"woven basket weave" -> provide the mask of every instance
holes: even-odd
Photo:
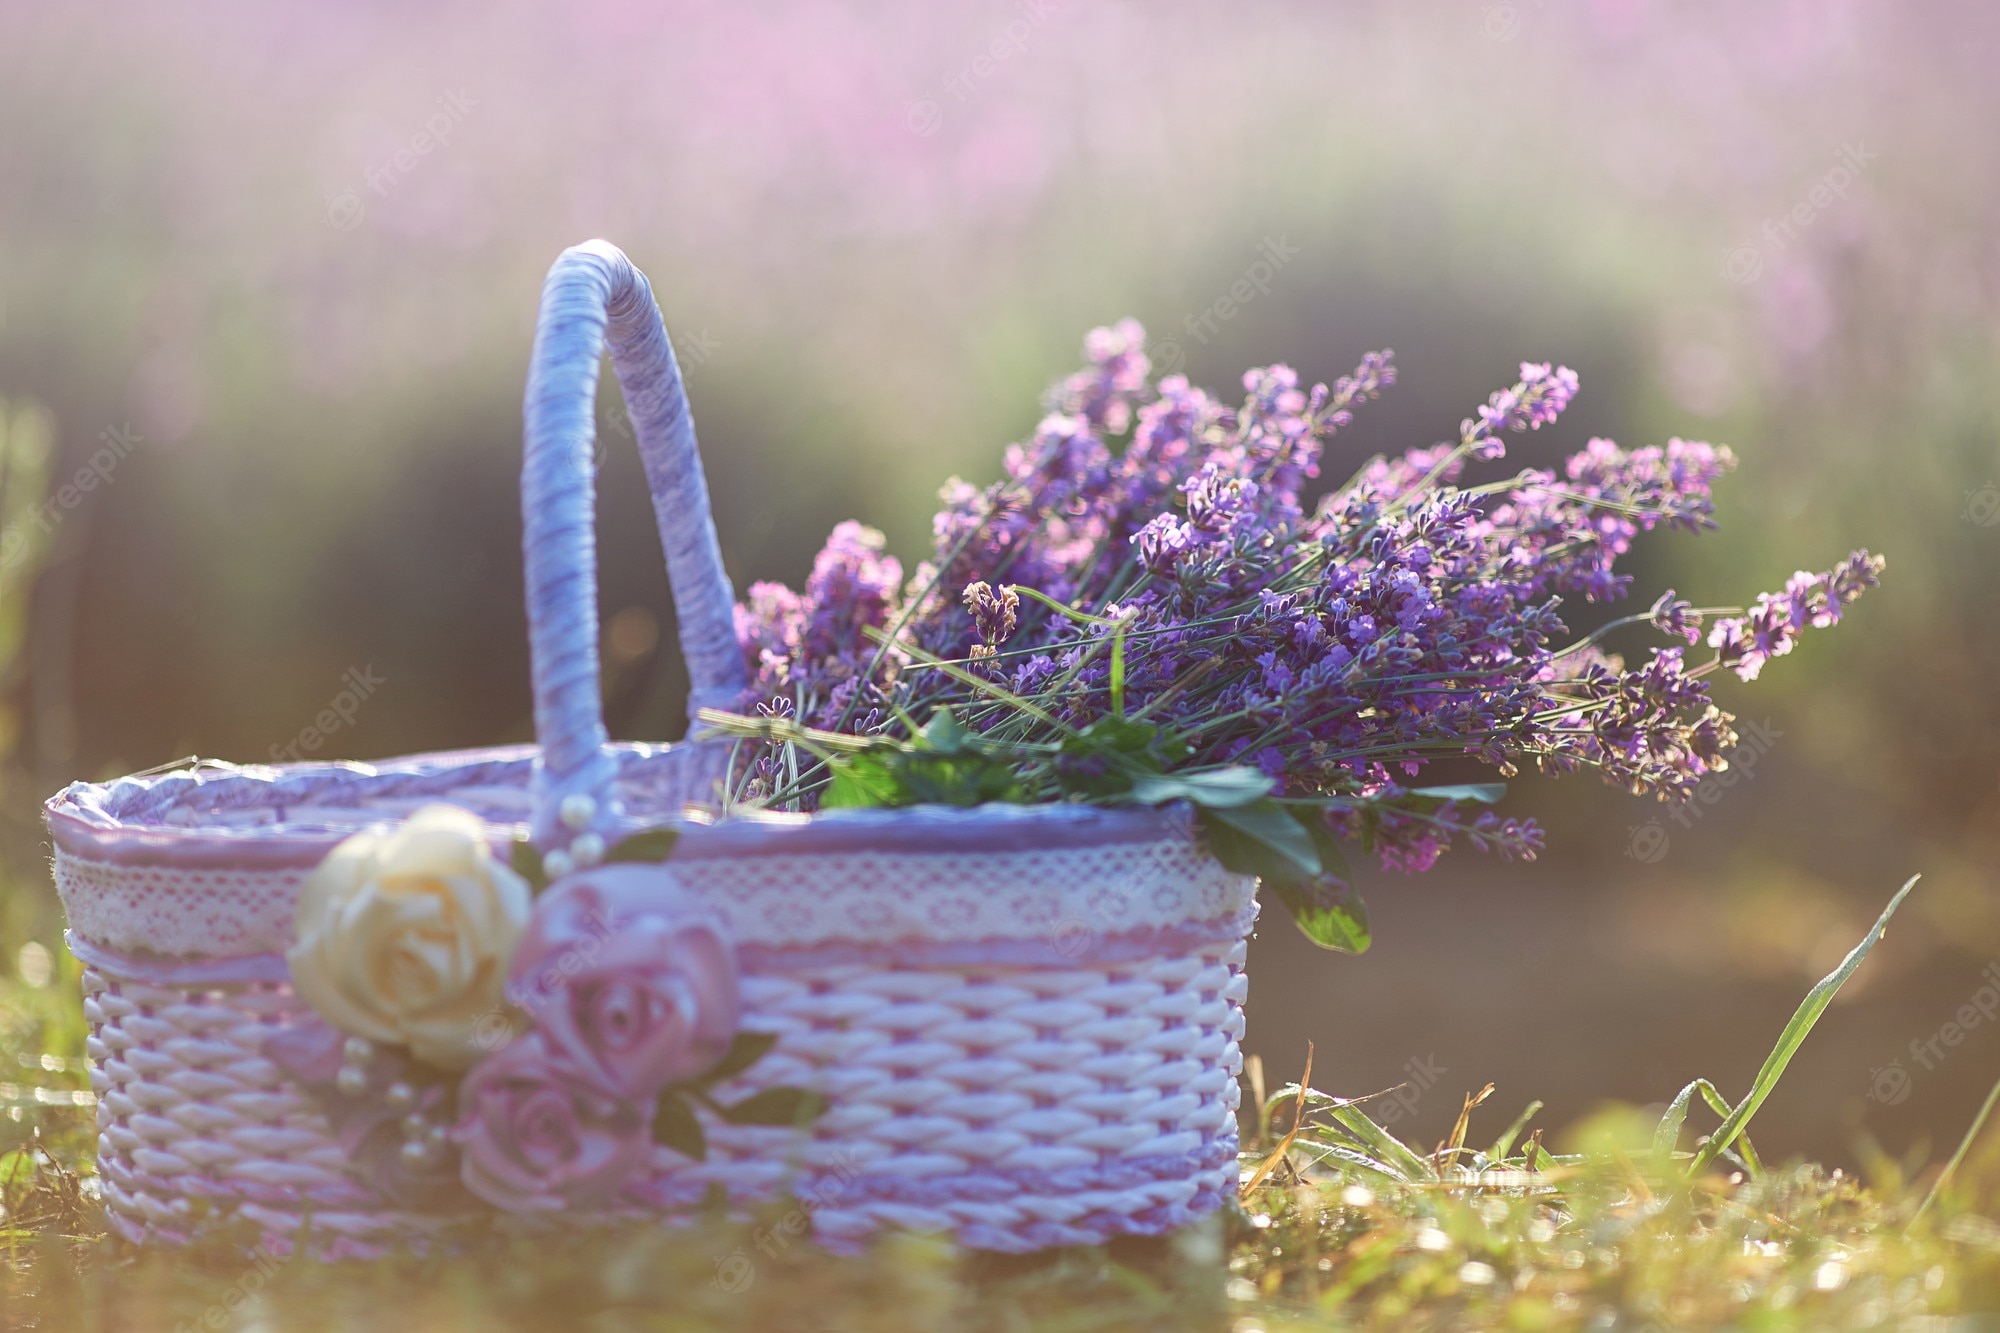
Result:
[[[738,1204],[790,1193],[808,1202],[815,1236],[842,1247],[889,1226],[943,1231],[974,1247],[1016,1251],[1167,1231],[1218,1207],[1234,1188],[1245,940],[1255,915],[1254,881],[1225,871],[1200,850],[1186,812],[995,806],[689,823],[666,868],[723,926],[740,970],[743,1029],[777,1037],[772,1052],[718,1090],[726,1101],[775,1086],[812,1089],[828,1108],[808,1129],[708,1122],[705,1161],[662,1146],[600,1212],[555,1223],[685,1215],[720,1187]],[[271,1054],[273,1037],[314,1017],[292,989],[286,961],[299,885],[341,839],[443,801],[478,815],[496,853],[525,833],[545,852],[680,820],[687,801],[712,798],[729,748],[712,743],[659,746],[608,743],[599,704],[591,454],[598,359],[608,344],[645,461],[693,684],[689,708],[737,705],[747,682],[680,375],[647,282],[614,247],[596,241],[564,253],[546,282],[525,404],[524,543],[538,747],[423,755],[381,764],[218,765],[69,787],[46,806],[72,949],[82,961],[105,1194],[115,1226],[134,1240],[180,1241],[245,1222],[277,1248],[304,1234],[325,1254],[367,1256],[432,1237],[466,1218],[391,1197],[358,1172],[317,1099]],[[561,816],[582,795],[593,813],[582,831]]]

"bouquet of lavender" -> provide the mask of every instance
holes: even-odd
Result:
[[[745,713],[704,712],[705,725],[738,739],[724,804],[781,809],[1076,800],[1107,804],[1193,803],[1212,852],[1231,868],[1258,875],[1316,943],[1357,952],[1370,937],[1342,847],[1355,842],[1393,871],[1426,871],[1455,837],[1506,857],[1534,858],[1541,830],[1493,811],[1505,784],[1414,785],[1435,759],[1473,760],[1511,778],[1525,762],[1552,774],[1587,767],[1634,792],[1684,800],[1702,776],[1724,768],[1736,734],[1705,679],[1724,668],[1747,680],[1875,583],[1884,561],[1860,550],[1826,573],[1801,572],[1750,607],[1695,607],[1672,592],[1573,641],[1559,612],[1566,600],[1614,601],[1630,590],[1613,565],[1642,529],[1714,527],[1711,485],[1734,461],[1727,448],[1679,440],[1631,451],[1595,438],[1563,468],[1474,482],[1466,469],[1503,459],[1506,435],[1552,423],[1578,391],[1573,371],[1534,364],[1462,423],[1458,440],[1367,461],[1347,482],[1309,504],[1328,440],[1396,377],[1389,352],[1369,354],[1349,377],[1305,391],[1283,364],[1247,372],[1242,406],[1226,407],[1177,375],[1151,383],[1141,327],[1130,319],[1088,335],[1086,368],[1055,386],[1033,439],[1006,450],[1003,480],[981,490],[955,478],[944,488],[932,556],[907,579],[879,533],[851,521],[836,528],[801,592],[759,582],[736,614],[755,682]],[[1633,666],[1600,647],[1613,631],[1643,623],[1672,641]],[[1710,657],[1688,662],[1705,629]]]

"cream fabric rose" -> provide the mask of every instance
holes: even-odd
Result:
[[[406,1045],[419,1060],[454,1069],[468,1067],[486,1052],[475,1033],[505,1011],[504,986],[510,960],[529,916],[531,891],[522,878],[491,855],[480,820],[463,809],[442,805],[420,808],[399,829],[350,836],[327,855],[302,886],[295,917],[296,942],[287,954],[295,990],[333,1027],[374,1041]]]

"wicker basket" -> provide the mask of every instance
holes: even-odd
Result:
[[[538,747],[433,754],[377,764],[218,765],[69,787],[46,806],[72,949],[83,963],[104,1192],[116,1227],[134,1240],[181,1241],[231,1226],[282,1249],[302,1235],[322,1254],[370,1256],[505,1214],[478,1199],[403,1189],[368,1168],[325,1094],[286,1052],[326,1027],[295,989],[289,963],[301,885],[342,840],[442,802],[474,813],[496,858],[521,836],[586,881],[594,850],[635,830],[679,823],[684,833],[665,865],[621,868],[711,923],[732,953],[743,1031],[776,1037],[769,1053],[712,1088],[718,1106],[776,1087],[810,1090],[826,1109],[807,1125],[731,1124],[704,1109],[705,1159],[649,1140],[639,1163],[593,1206],[533,1214],[531,1226],[690,1214],[719,1188],[740,1204],[791,1193],[807,1203],[816,1237],[842,1247],[889,1226],[944,1231],[971,1246],[1013,1251],[1165,1232],[1218,1207],[1235,1186],[1245,939],[1255,915],[1254,884],[1203,855],[1186,812],[997,806],[683,823],[686,802],[713,795],[727,746],[609,744],[599,702],[591,457],[597,366],[607,340],[645,461],[693,684],[690,708],[738,703],[746,677],[678,368],[647,282],[614,247],[597,241],[565,252],[546,282],[526,398],[525,551]]]

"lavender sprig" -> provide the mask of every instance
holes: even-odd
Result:
[[[869,736],[871,744],[922,745],[915,722],[945,708],[981,761],[1011,765],[1011,777],[964,790],[1010,790],[1021,800],[1110,799],[1078,775],[1140,762],[1119,749],[1074,751],[1080,737],[1153,735],[1143,753],[1207,794],[1248,789],[1229,773],[1260,774],[1282,822],[1299,815],[1315,883],[1332,883],[1339,842],[1358,840],[1392,870],[1426,870],[1452,841],[1528,860],[1542,845],[1539,828],[1468,805],[1467,791],[1408,786],[1435,761],[1474,759],[1509,777],[1525,766],[1556,774],[1587,767],[1633,792],[1677,800],[1727,762],[1734,720],[1711,699],[1707,677],[1725,667],[1748,681],[1810,628],[1832,625],[1883,568],[1864,551],[1823,574],[1802,573],[1746,610],[1699,608],[1671,593],[1578,639],[1564,622],[1564,603],[1618,600],[1630,587],[1615,566],[1639,534],[1663,526],[1698,531],[1714,526],[1713,485],[1735,462],[1727,448],[1684,440],[1631,451],[1594,438],[1562,467],[1460,488],[1465,468],[1503,456],[1505,435],[1552,423],[1579,390],[1572,370],[1533,362],[1462,424],[1459,441],[1368,462],[1343,486],[1308,506],[1329,439],[1396,377],[1389,353],[1370,353],[1351,375],[1308,389],[1282,364],[1248,371],[1241,406],[1226,407],[1176,375],[1151,383],[1141,327],[1130,321],[1090,334],[1086,367],[1051,390],[1049,416],[1004,458],[1001,480],[982,488],[953,480],[934,523],[934,551],[908,581],[873,529],[841,524],[799,595],[774,584],[754,584],[738,612],[738,634],[756,682],[733,730],[759,755],[740,766],[735,801],[813,810],[843,761],[813,735]],[[1601,648],[1607,634],[1646,625],[1673,642],[1632,667]],[[1286,902],[1321,917],[1345,903],[1293,885]],[[1687,661],[1705,626],[1713,658]]]

